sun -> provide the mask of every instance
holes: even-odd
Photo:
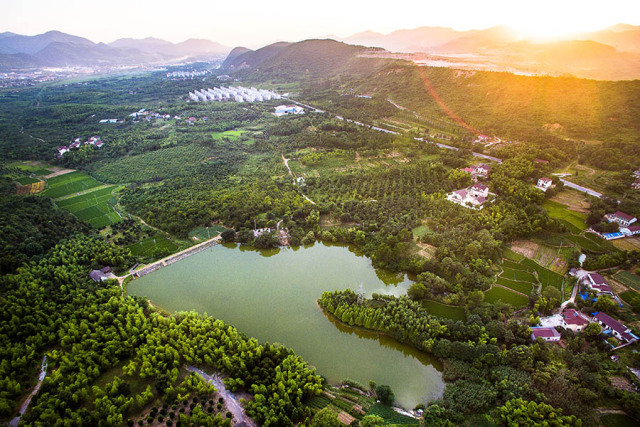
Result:
[[[534,41],[550,41],[569,38],[588,32],[600,30],[614,23],[606,22],[601,15],[578,9],[567,9],[559,7],[554,9],[550,8],[530,8],[518,15],[510,17],[508,25],[511,28],[523,39]]]

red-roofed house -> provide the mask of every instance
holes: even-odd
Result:
[[[610,222],[615,222],[619,223],[622,227],[627,227],[633,223],[638,219],[634,217],[621,211],[617,211],[614,213],[605,215],[605,218]]]
[[[582,283],[599,294],[607,294],[614,295],[610,287],[606,281],[603,276],[597,273],[590,273],[582,277]]]
[[[477,198],[480,197],[486,198],[488,195],[488,188],[487,186],[483,184],[478,182],[478,183],[473,184],[470,189],[470,193],[472,196]]]
[[[550,178],[543,177],[538,179],[536,187],[544,191],[545,191],[552,186],[553,182]]]
[[[538,337],[541,338],[545,341],[550,342],[556,342],[560,341],[561,336],[559,332],[555,328],[551,327],[539,327],[535,328],[532,328],[532,336],[531,334],[532,341],[536,341]]]
[[[562,325],[565,329],[569,329],[575,332],[579,332],[590,323],[581,313],[573,309],[566,309],[561,313],[562,319]]]
[[[626,235],[627,236],[631,236],[635,235],[640,234],[640,226],[636,225],[632,226],[620,228],[621,233]]]
[[[599,323],[603,328],[603,329],[611,331],[611,334],[621,341],[630,342],[636,341],[638,338],[632,334],[629,328],[619,322],[603,312],[599,312],[593,317],[593,321]]]
[[[472,168],[469,167],[461,169],[463,172],[466,172],[472,174],[476,171]]]

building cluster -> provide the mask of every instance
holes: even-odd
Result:
[[[613,240],[632,236],[640,234],[640,225],[631,225],[637,222],[637,218],[622,211],[617,211],[611,214],[607,214],[603,217],[609,222],[614,222],[619,224],[619,231],[611,233],[598,234],[606,240]]]
[[[622,344],[628,344],[637,341],[639,338],[631,332],[629,328],[615,319],[603,312],[596,312],[589,316],[573,309],[565,309],[561,314],[560,326],[567,330],[575,332],[581,332],[591,323],[596,323],[601,327],[604,334],[613,336]],[[548,342],[558,342],[561,338],[561,334],[557,331],[555,327],[533,327],[531,338],[534,342],[538,337]]]
[[[447,196],[447,199],[462,206],[475,209],[481,209],[483,204],[486,202],[489,194],[488,187],[484,184],[480,182],[476,182],[471,187],[464,189],[454,191]]]
[[[491,168],[489,165],[483,164],[480,164],[460,169],[464,172],[470,173],[475,183],[480,178],[485,179],[489,177],[490,172]]]
[[[195,102],[219,102],[224,101],[247,102],[262,102],[277,99],[281,99],[281,96],[275,92],[262,89],[257,89],[253,87],[247,88],[239,86],[235,87],[221,87],[197,90],[193,92],[189,92],[189,98]]]
[[[460,169],[464,172],[471,174],[474,184],[470,187],[452,192],[447,197],[447,199],[464,207],[475,209],[482,209],[482,205],[487,201],[489,194],[489,190],[486,184],[479,181],[480,179],[484,180],[488,179],[490,173],[491,167],[485,164],[480,164]]]
[[[275,107],[275,115],[278,116],[294,114],[304,114],[304,108],[296,105],[282,105]]]
[[[167,73],[166,77],[173,80],[186,80],[204,76],[210,72],[206,70],[201,71],[176,71]]]
[[[143,108],[136,112],[129,114],[129,116],[135,119],[141,118],[149,121],[152,119],[163,119],[167,120],[173,117],[169,114],[162,114],[155,112],[147,110]],[[173,119],[180,119],[180,116],[174,116]]]
[[[97,148],[101,148],[104,144],[104,143],[99,136],[93,136],[82,142],[81,138],[76,138],[73,143],[67,146],[58,146],[57,151],[56,158],[60,158],[66,153],[73,149],[77,149],[84,145],[91,145]]]

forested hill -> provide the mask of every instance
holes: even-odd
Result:
[[[418,112],[427,113],[439,112],[444,115],[443,106],[436,101],[433,92],[437,95],[451,112],[482,133],[493,134],[508,138],[543,142],[548,137],[609,141],[616,140],[637,141],[640,130],[640,80],[628,81],[601,81],[564,77],[521,76],[507,73],[468,71],[437,67],[419,67],[412,64],[396,62],[380,70],[372,78],[358,81],[359,88],[372,94],[392,98],[397,102]]]
[[[282,42],[269,45],[254,51],[247,51],[237,56],[236,48],[224,62],[223,68],[234,71],[257,72],[275,77],[281,77],[293,79],[311,75],[317,77],[337,74],[343,72],[360,74],[365,67],[363,63],[373,61],[358,57],[359,53],[381,50],[351,45],[327,39],[323,40],[314,39],[295,43],[288,43]]]
[[[230,56],[224,63],[225,69],[245,79],[253,80],[276,79],[286,83],[297,82],[307,83],[305,94],[309,99],[318,98],[317,88],[334,90],[341,94],[354,92],[367,93],[383,100],[388,98],[419,113],[451,119],[445,108],[481,133],[494,134],[507,138],[543,143],[553,139],[611,140],[637,141],[640,133],[640,80],[626,81],[600,81],[566,77],[524,76],[507,73],[480,71],[465,71],[448,68],[419,66],[407,61],[364,57],[371,49],[328,40],[308,40],[297,43],[278,43],[256,50]],[[434,94],[441,99],[442,103],[437,102]]]

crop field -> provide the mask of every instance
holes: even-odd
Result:
[[[509,304],[516,308],[522,307],[528,304],[528,297],[522,295],[501,287],[495,286],[490,289],[491,290],[485,292],[485,301],[491,303],[495,303],[500,300],[505,303]]]
[[[81,192],[102,185],[102,184],[93,178],[81,172],[75,172],[56,176],[47,180],[48,188],[41,195],[54,199]]]
[[[463,307],[452,306],[435,301],[431,300],[424,300],[422,303],[422,307],[426,310],[428,314],[438,317],[464,321],[465,317],[465,312]]]
[[[640,303],[640,295],[636,292],[628,290],[619,294],[620,298],[629,304],[632,305],[635,303]]]
[[[190,238],[195,240],[202,241],[210,239],[215,237],[228,229],[219,225],[215,225],[210,227],[200,227],[190,232],[189,235]]]
[[[315,396],[309,400],[306,404],[309,407],[318,411],[326,407],[331,403],[330,399],[325,396]]]
[[[569,210],[567,206],[563,204],[550,200],[546,200],[542,206],[548,213],[549,217],[562,220],[574,227],[578,232],[587,229],[586,218],[586,214],[579,212]]]
[[[597,236],[580,236],[569,234],[564,236],[564,240],[565,239],[577,245],[589,252],[597,253],[601,253],[616,250],[611,243],[606,241],[602,239]]]
[[[508,279],[501,276],[496,279],[496,283],[524,294],[529,295],[533,288],[533,282],[528,282],[513,280]]]
[[[154,237],[152,238],[144,239],[139,242],[132,244],[127,247],[134,256],[151,257],[158,249],[164,253],[173,253],[179,249],[177,245],[165,237]]]
[[[26,185],[31,184],[38,182],[39,182],[39,180],[34,178],[28,177],[18,177],[20,178],[16,178],[15,180],[22,185]]]
[[[375,415],[380,417],[385,420],[385,424],[400,425],[420,425],[419,421],[410,417],[405,416],[397,413],[390,408],[384,405],[378,403],[373,405],[369,410],[366,415]]]
[[[637,426],[637,422],[635,420],[624,414],[605,414],[600,417],[600,421],[604,427],[632,427]]]
[[[137,182],[148,182],[176,176],[183,176],[191,173],[206,159],[214,155],[213,150],[196,144],[181,146],[163,149],[129,157],[125,157],[112,162],[104,163],[95,171],[95,176],[105,182],[114,183]]]
[[[523,265],[538,273],[538,279],[542,284],[543,288],[549,285],[555,287],[560,290],[562,289],[563,276],[548,269],[544,267],[529,259],[525,259],[520,263]]]
[[[522,268],[514,269],[505,266],[503,273],[499,276],[506,279],[524,282],[531,282],[529,283],[537,282],[535,276],[530,272]]]
[[[223,138],[227,138],[231,140],[234,140],[241,136],[241,135],[247,131],[244,130],[228,130],[230,131],[220,132],[214,132],[212,133],[212,137],[215,141],[219,141],[225,139]]]
[[[627,286],[640,291],[640,277],[636,275],[626,271],[622,271],[615,274],[614,277],[617,280]]]
[[[112,194],[117,186],[108,186],[76,196],[71,197],[55,202],[59,207],[68,211],[77,217],[87,222],[95,228],[101,228],[121,220],[121,216],[116,211],[113,206],[115,202]]]

